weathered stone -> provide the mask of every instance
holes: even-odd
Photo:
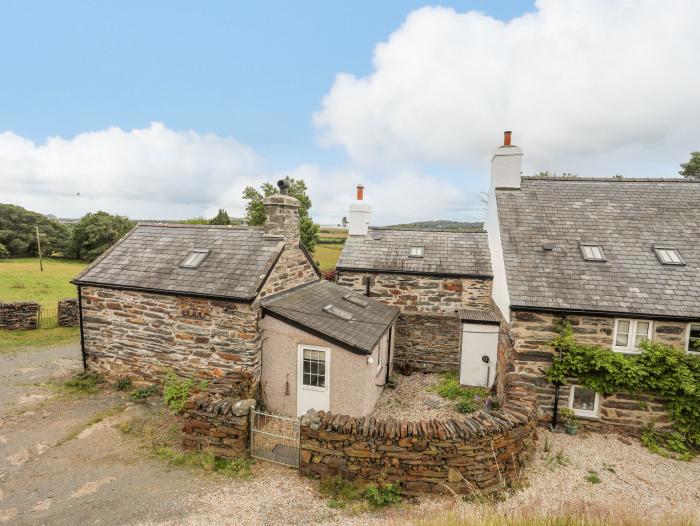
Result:
[[[37,302],[17,302],[13,303],[0,303],[0,329],[13,330],[21,330],[34,329],[38,328],[38,322],[40,306]]]

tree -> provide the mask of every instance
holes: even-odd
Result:
[[[5,204],[0,204],[0,258],[7,257],[23,257],[38,255],[36,233],[36,229],[38,225],[41,238],[42,252],[47,255],[58,256],[66,256],[69,248],[70,231],[67,226],[36,212],[29,211],[17,205]]]
[[[71,243],[75,256],[80,259],[93,260],[114,244],[134,226],[134,222],[123,216],[114,215],[101,211],[89,213],[82,217],[74,227]]]
[[[691,152],[691,156],[688,162],[684,163],[681,163],[681,169],[678,173],[684,177],[695,179],[700,179],[700,151]]]
[[[214,225],[231,225],[232,221],[227,213],[224,209],[219,209],[218,214],[213,218],[209,222],[209,224]]]
[[[300,223],[300,235],[301,241],[308,250],[313,251],[319,239],[320,226],[314,222],[309,215],[309,211],[312,205],[311,201],[307,193],[307,187],[304,181],[291,178],[289,180],[289,195],[295,197],[300,203],[299,209]],[[260,226],[264,224],[265,218],[263,203],[263,198],[277,193],[276,187],[269,183],[263,183],[260,191],[251,186],[246,187],[243,192],[243,198],[248,201],[246,208],[246,218],[249,225]]]

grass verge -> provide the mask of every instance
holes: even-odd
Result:
[[[0,259],[0,301],[6,302],[23,301],[36,301],[48,307],[55,307],[59,299],[77,296],[76,287],[69,282],[87,265],[85,261],[53,258],[43,258],[44,271],[40,270],[38,258]]]
[[[21,350],[26,350],[35,347],[44,347],[66,345],[79,342],[79,328],[75,327],[57,327],[55,328],[29,330],[0,330],[0,352],[5,352]]]

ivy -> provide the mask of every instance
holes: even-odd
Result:
[[[603,394],[611,394],[615,392],[645,392],[667,399],[666,408],[673,419],[675,429],[690,446],[700,448],[700,357],[666,345],[645,341],[640,344],[641,354],[635,355],[620,354],[598,346],[579,343],[574,338],[570,322],[562,320],[560,327],[560,335],[550,344],[557,350],[562,350],[561,358],[555,357],[552,366],[545,372],[549,382],[566,384],[567,378],[577,378],[580,384]]]

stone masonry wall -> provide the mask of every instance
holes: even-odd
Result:
[[[545,380],[544,373],[551,363],[556,352],[549,344],[558,335],[557,322],[561,316],[549,313],[512,311],[510,329],[514,345],[510,361],[510,366],[516,377],[524,381],[534,383],[537,388],[540,421],[551,421],[556,387]],[[654,423],[660,427],[669,425],[670,421],[663,407],[664,399],[641,393],[616,393],[608,396],[600,395],[600,419],[580,419],[585,427],[603,430],[616,430],[638,435],[644,426]],[[615,319],[610,317],[575,315],[570,315],[566,318],[571,322],[575,337],[578,342],[612,348]],[[672,321],[653,321],[652,340],[669,345],[684,348],[686,324]],[[560,387],[559,407],[567,407],[570,386]]]
[[[255,407],[255,399],[239,400],[232,398],[224,398],[208,393],[204,393],[191,398],[186,402],[182,415],[184,422],[182,430],[182,444],[185,449],[202,449],[221,457],[232,458],[247,456],[250,424],[249,417],[250,410]]]
[[[376,420],[372,417],[354,418],[322,412],[309,411],[301,420],[301,434],[300,469],[302,473],[323,476],[341,475],[347,478],[365,481],[398,483],[405,492],[428,492],[445,493],[451,490],[464,495],[475,490],[488,491],[495,490],[518,478],[534,454],[536,435],[536,403],[525,389],[514,388],[509,393],[509,399],[500,410],[488,413],[484,411],[459,419],[418,421]]]
[[[66,298],[58,301],[57,314],[58,325],[62,327],[75,327],[79,326],[79,306],[77,298]]]
[[[395,327],[395,336],[394,365],[399,367],[409,365],[414,369],[426,372],[432,372],[455,371],[459,370],[461,337],[462,333],[461,323],[457,314],[427,313],[402,313],[397,320]]]
[[[297,246],[288,247],[286,244],[274,268],[268,277],[259,294],[259,298],[285,290],[307,282],[319,279],[318,275],[306,256],[302,250]]]
[[[0,329],[15,330],[25,330],[38,328],[38,318],[40,306],[37,302],[15,302],[13,303],[0,303]]]
[[[404,312],[450,313],[462,308],[491,310],[491,280],[477,279],[436,277],[405,274],[360,273],[356,272],[338,271],[337,283],[364,293],[366,290],[365,279],[371,279],[370,296],[376,299],[399,308]]]
[[[220,387],[233,396],[251,398],[256,389],[260,378],[259,336],[257,330],[258,309],[244,303],[165,295],[91,287],[82,287],[84,341],[89,370],[97,371],[112,379],[129,377],[138,382],[152,383],[160,380],[169,369],[181,376],[208,380],[212,387]]]

